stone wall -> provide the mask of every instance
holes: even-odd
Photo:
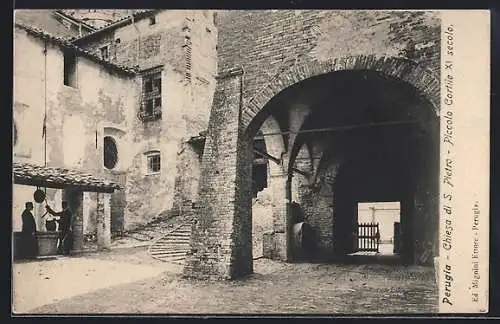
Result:
[[[14,96],[13,115],[18,137],[14,150],[14,159],[42,165],[46,162],[48,166],[60,166],[84,171],[116,181],[113,175],[103,166],[103,137],[105,128],[111,126],[122,130],[125,134],[132,117],[130,108],[137,105],[138,88],[133,78],[119,72],[114,72],[86,58],[78,57],[76,72],[77,84],[74,88],[63,84],[63,76],[64,54],[60,47],[28,34],[23,30],[15,28],[14,37],[15,41],[14,54]],[[36,188],[16,189],[25,186],[14,186],[14,216],[19,215],[24,203],[29,197],[28,192]],[[86,230],[90,232],[95,231],[94,216],[94,208],[91,204],[85,211],[84,222]],[[60,207],[60,190],[47,190],[47,202],[57,211]],[[46,115],[46,148],[42,131],[45,113]],[[118,153],[121,161],[127,161],[127,149]],[[35,214],[39,216],[44,212],[43,206],[36,204]],[[43,229],[43,222],[39,219],[39,228]],[[43,52],[47,45],[46,56]],[[127,142],[126,135],[122,141]],[[87,201],[92,196],[86,196]]]
[[[97,53],[102,46],[110,45],[110,61],[129,66],[137,66],[141,70],[162,66],[162,116],[159,120],[143,122],[137,118],[133,119],[128,130],[130,134],[129,148],[131,162],[127,170],[126,200],[124,229],[131,229],[146,223],[159,215],[178,214],[181,206],[197,200],[197,189],[199,177],[199,157],[187,143],[188,137],[195,136],[207,129],[209,115],[215,87],[217,30],[214,25],[213,17],[210,11],[161,10],[156,15],[156,23],[150,26],[149,19],[144,19],[77,41],[79,45]],[[148,175],[145,171],[145,153],[152,150],[161,151],[161,170],[160,174]],[[130,110],[136,113],[139,111],[139,104]],[[145,191],[151,199],[143,199]],[[138,84],[142,80],[140,74],[137,78]]]

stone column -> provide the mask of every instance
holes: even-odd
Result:
[[[68,201],[69,206],[72,212],[72,224],[73,242],[73,246],[72,253],[78,253],[82,251],[83,247],[83,192],[73,188],[63,189],[62,195],[62,199]]]
[[[97,222],[96,226],[97,232],[97,242],[99,249],[106,249],[110,247],[111,241],[111,208],[110,201],[111,195],[106,193],[98,193],[97,198],[97,205],[96,218]]]
[[[272,247],[273,251],[269,253],[263,252],[267,255],[271,255],[273,259],[284,261],[288,260],[286,235],[288,226],[287,217],[287,203],[286,186],[287,176],[281,169],[275,168],[270,168],[270,177],[268,186],[271,188],[272,196],[273,226],[273,237],[274,243]]]
[[[400,206],[401,219],[400,223],[402,227],[401,246],[401,255],[402,261],[406,264],[410,264],[414,263],[414,232],[413,223],[415,215],[414,204],[414,198],[410,195],[406,195],[404,199],[401,201]]]
[[[205,279],[231,279],[253,273],[251,212],[252,206],[252,174],[253,144],[252,140],[244,137],[243,131],[240,126],[242,100],[242,69],[236,69],[217,76],[217,85],[210,117],[208,130],[202,162],[199,192],[199,206],[197,218],[194,222],[191,240],[191,250],[188,254],[183,274],[186,277]]]

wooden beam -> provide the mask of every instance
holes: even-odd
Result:
[[[296,131],[290,131],[276,132],[266,133],[259,135],[255,136],[254,139],[262,139],[266,136],[279,135],[298,134],[305,133],[331,132],[349,130],[360,128],[377,127],[381,126],[385,126],[405,124],[416,124],[422,122],[414,120],[410,120],[408,121],[395,121],[389,122],[373,123],[357,125],[353,125],[332,127],[327,128],[307,129]]]
[[[14,184],[31,186],[45,188],[58,189],[62,189],[73,188],[80,191],[90,192],[107,193],[113,193],[116,189],[107,187],[103,187],[84,185],[75,185],[69,184],[48,182],[41,179],[32,179],[18,178],[14,178]]]
[[[281,164],[281,159],[274,157],[265,152],[260,151],[256,149],[254,149],[253,152],[263,157],[264,158],[268,159],[274,162],[279,165]]]
[[[265,152],[262,152],[256,149],[254,149],[254,153],[255,153],[263,157],[264,158],[271,160],[276,163],[276,164],[281,165],[281,159],[274,157]],[[291,168],[291,170],[302,175],[309,177],[311,175],[307,172],[296,168]]]

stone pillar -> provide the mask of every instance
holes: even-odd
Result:
[[[414,195],[415,207],[413,223],[414,233],[414,263],[422,265],[432,265],[434,257],[438,255],[439,229],[439,168],[439,158],[438,147],[428,139],[421,148],[420,156],[421,158],[419,165],[420,171],[416,180],[417,184]]]
[[[402,261],[406,264],[410,264],[414,263],[414,232],[413,223],[415,215],[414,200],[412,196],[406,195],[404,199],[401,201],[400,206],[402,232],[401,241],[401,255]]]
[[[72,212],[72,224],[73,242],[73,246],[72,253],[78,253],[82,251],[83,247],[83,192],[73,188],[63,189],[62,196],[62,200],[68,201],[69,207]]]
[[[227,72],[217,77],[217,85],[210,117],[208,130],[202,162],[199,192],[199,207],[197,217],[193,224],[191,240],[191,250],[188,254],[183,273],[184,277],[204,279],[231,279],[243,276],[253,272],[251,211],[252,207],[252,174],[253,144],[252,140],[244,137],[243,131],[240,126],[242,100],[242,69],[236,69]]]
[[[292,177],[287,175],[286,186],[286,230],[285,234],[286,236],[284,240],[286,243],[286,261],[290,262],[293,258],[292,233],[293,228],[292,219],[291,199],[292,187]]]
[[[275,168],[270,169],[269,187],[271,188],[272,196],[273,226],[273,237],[274,243],[272,246],[273,250],[272,252],[264,251],[264,255],[271,255],[273,259],[284,261],[288,260],[286,241],[286,234],[288,225],[287,222],[287,203],[286,186],[287,176],[281,169]]]
[[[110,247],[111,241],[111,208],[110,201],[111,195],[104,193],[98,193],[97,198],[96,225],[97,233],[97,244],[100,249],[106,249]]]

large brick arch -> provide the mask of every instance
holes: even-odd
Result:
[[[407,59],[396,57],[377,57],[373,55],[360,55],[337,58],[333,58],[325,61],[313,61],[300,65],[295,65],[288,69],[278,74],[265,85],[252,97],[244,103],[242,110],[242,127],[246,130],[254,118],[273,97],[288,87],[294,84],[305,80],[312,77],[332,72],[352,70],[367,70],[376,71],[388,76],[404,81],[410,84],[424,95],[434,107],[437,114],[438,112],[440,93],[440,79],[433,72],[421,65],[413,61]]]

